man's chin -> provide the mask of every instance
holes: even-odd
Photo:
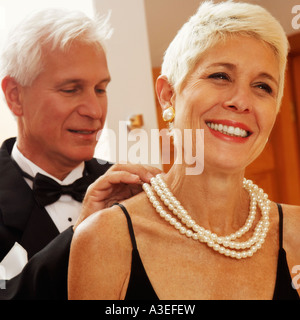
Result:
[[[86,161],[87,161],[91,160],[94,156],[94,148],[90,149],[84,148],[82,148],[78,150],[74,150],[73,152],[70,152],[69,156],[67,156],[68,158],[74,162],[79,163]]]

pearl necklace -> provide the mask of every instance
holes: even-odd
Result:
[[[143,188],[153,206],[162,218],[163,218],[173,226],[183,235],[206,244],[219,253],[229,257],[238,259],[250,257],[261,247],[265,240],[269,227],[269,220],[270,202],[267,194],[250,180],[243,179],[243,187],[248,191],[250,198],[250,206],[249,215],[244,226],[234,233],[226,236],[218,236],[210,231],[198,225],[194,221],[168,188],[160,174],[150,180],[151,186],[144,182]],[[257,204],[260,208],[262,217],[254,229],[253,235],[249,240],[241,242],[235,241],[249,231],[252,226],[255,219]],[[167,213],[162,204],[157,199],[155,193],[159,196],[165,207],[167,207],[174,215]]]

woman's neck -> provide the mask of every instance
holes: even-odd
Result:
[[[244,172],[229,175],[212,173],[205,171],[200,175],[196,176],[188,176],[182,173],[182,168],[174,166],[164,178],[171,191],[198,224],[220,235],[230,234],[240,228],[245,222],[249,213],[249,196],[247,192],[243,187],[243,182]]]

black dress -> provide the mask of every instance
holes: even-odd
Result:
[[[131,219],[127,210],[122,204],[116,204],[120,207],[126,216],[133,249],[132,250],[132,256],[131,273],[126,295],[124,300],[160,300],[154,290],[145,270],[138,251]],[[279,215],[279,249],[277,269],[277,274],[275,288],[273,296],[273,300],[299,300],[299,296],[296,290],[292,286],[292,281],[286,258],[286,253],[283,247],[283,216],[281,204],[277,204]]]

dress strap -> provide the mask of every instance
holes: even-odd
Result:
[[[116,203],[112,206],[116,205],[120,207],[124,213],[126,217],[129,231],[130,236],[133,248],[133,249],[137,249],[137,246],[135,237],[133,228],[131,219],[129,214],[127,210],[122,204]]]
[[[132,257],[130,277],[126,294],[125,300],[159,300],[159,299],[150,281],[138,251],[132,223],[130,216],[126,208],[122,204],[116,203],[113,205],[118,205],[124,213],[127,219],[128,227],[132,243],[133,248],[132,253]]]
[[[283,248],[283,213],[281,204],[279,204],[277,203],[278,210],[279,214],[279,247],[280,249]]]

